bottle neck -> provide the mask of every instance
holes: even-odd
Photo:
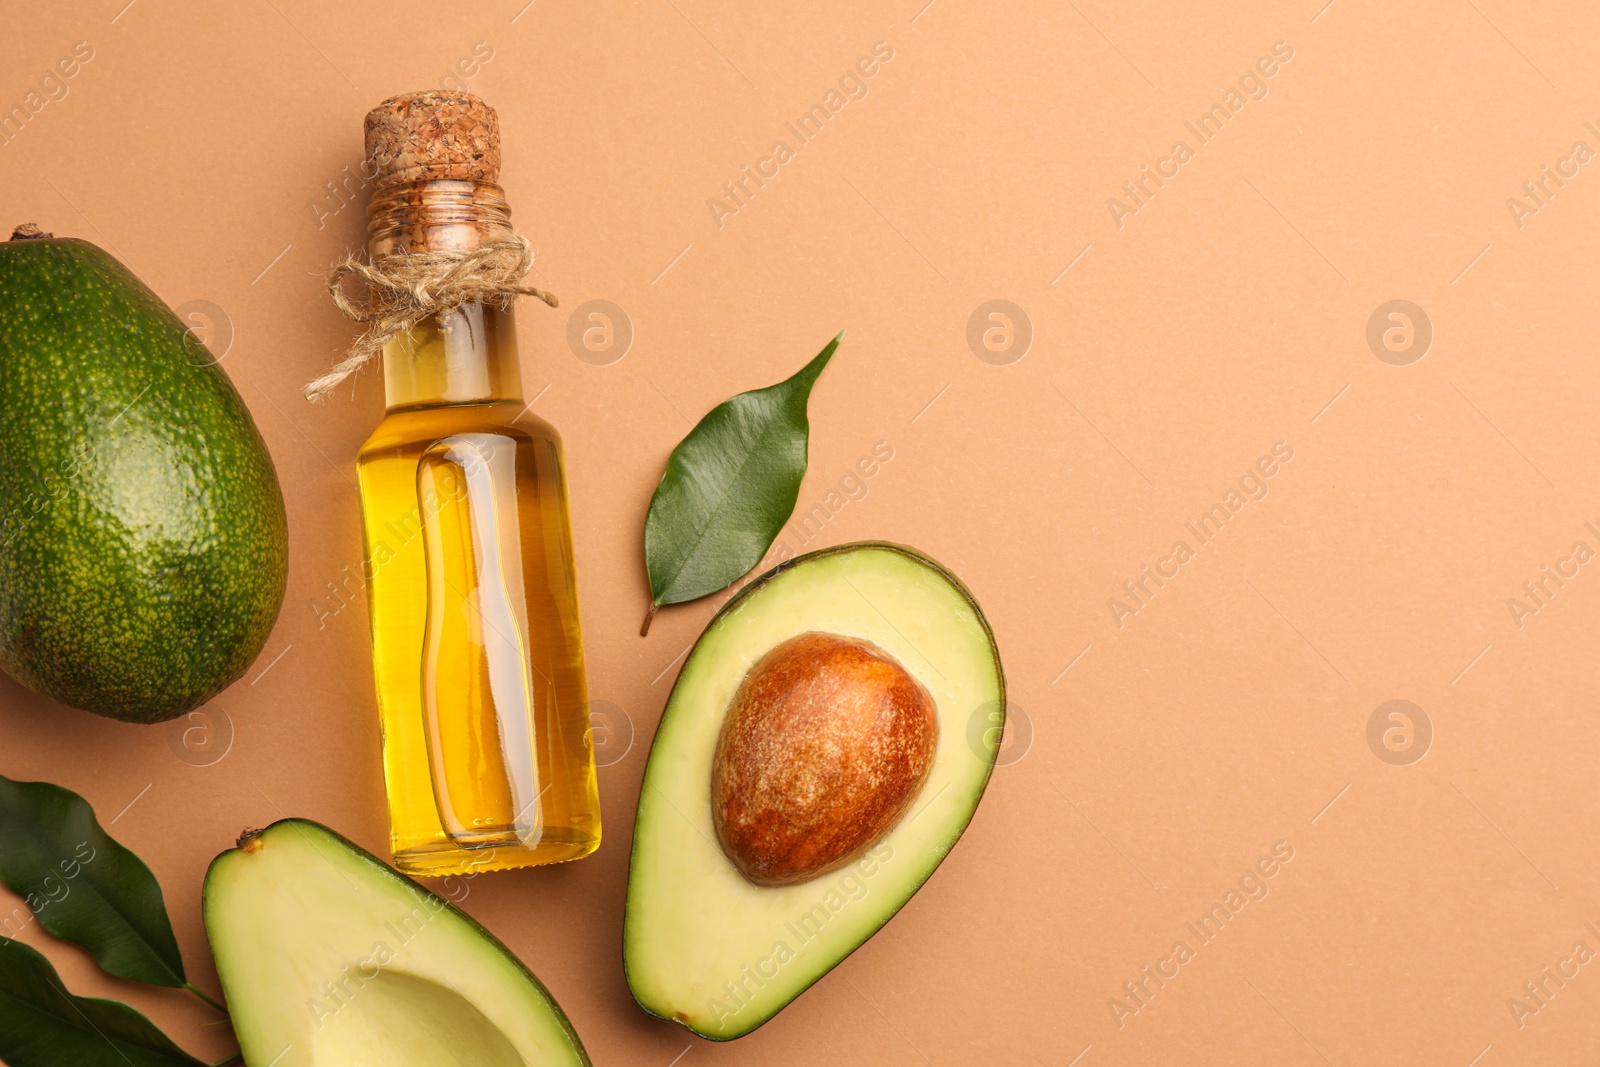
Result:
[[[387,342],[383,352],[386,406],[391,411],[446,405],[522,401],[514,316],[510,306],[472,301],[442,316],[428,318]],[[510,212],[499,186],[479,181],[429,180],[395,185],[377,190],[368,209],[368,249],[373,262],[390,255],[469,250],[485,241],[511,235]]]

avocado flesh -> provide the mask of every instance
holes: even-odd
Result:
[[[545,988],[500,942],[465,914],[325,827],[300,819],[277,823],[216,858],[206,877],[203,900],[205,925],[241,1051],[248,1067],[345,1067],[356,1063],[388,1067],[535,1067],[590,1064],[577,1035]],[[445,883],[447,893],[470,884],[455,878]]]
[[[0,243],[0,666],[23,684],[59,702],[124,721],[156,723],[198,706],[243,674],[262,649],[281,605],[288,575],[285,507],[273,464],[247,408],[215,360],[154,292],[106,252],[81,240],[45,238]]]
[[[763,1024],[883,926],[929,877],[968,825],[993,768],[1003,715],[1004,685],[997,650],[982,614],[964,588],[938,564],[903,546],[867,542],[813,553],[758,579],[719,612],[693,648],[669,698],[648,761],[636,820],[625,916],[624,963],[631,990],[644,1009],[716,1041],[738,1037]],[[930,776],[899,822],[852,864],[806,883],[762,888],[746,880],[722,850],[714,828],[709,780],[722,720],[744,675],[767,651],[791,637],[813,631],[861,638],[890,654],[933,696],[938,711],[939,739]]]

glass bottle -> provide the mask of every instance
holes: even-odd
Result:
[[[387,414],[358,454],[367,585],[393,854],[400,870],[423,875],[458,874],[572,860],[594,851],[601,835],[562,448],[559,435],[523,401],[513,314],[508,305],[475,300],[395,336],[382,351]],[[394,98],[367,117],[368,147],[378,185],[369,208],[369,251],[375,263],[392,254],[466,249],[513,232],[498,176],[497,126],[493,111],[470,94],[433,92]],[[475,137],[492,141],[492,153],[475,156],[461,147]]]

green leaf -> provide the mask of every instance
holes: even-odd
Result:
[[[185,987],[184,967],[160,888],[150,870],[138,857],[111,838],[100,827],[89,804],[72,791],[47,783],[19,783],[0,775],[0,881],[24,899],[46,931],[86,949],[103,969],[114,976],[161,986]]]
[[[27,945],[0,936],[0,1060],[12,1067],[205,1067],[203,1062],[185,1053],[141,1013],[118,1001],[79,997],[68,994],[57,973],[46,958]]]
[[[731,584],[758,564],[793,511],[807,463],[808,427],[807,404],[813,385],[843,338],[842,330],[815,358],[791,378],[770,387],[739,394],[710,411],[673,451],[652,499],[645,524],[644,547],[653,603],[641,633],[646,632],[657,607],[707,596]]]

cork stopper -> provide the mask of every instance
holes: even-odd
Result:
[[[500,164],[499,130],[496,112],[478,97],[465,92],[437,89],[394,96],[369,112],[365,121],[365,142],[370,169],[379,187],[424,180],[465,180],[497,183]]]

